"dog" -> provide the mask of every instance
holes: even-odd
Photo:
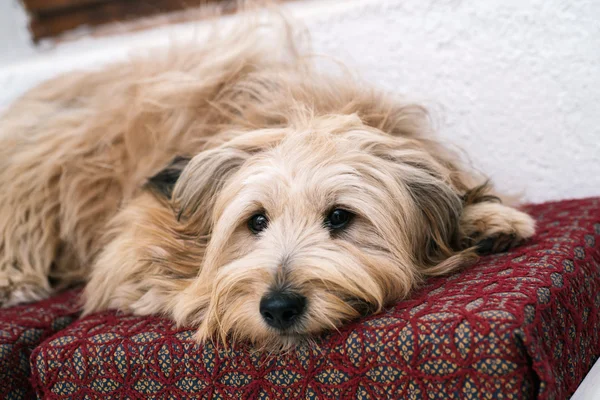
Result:
[[[450,273],[473,262],[480,254],[504,251],[533,236],[536,227],[532,217],[502,202],[486,181],[432,135],[426,111],[348,75],[324,73],[313,57],[302,51],[290,29],[281,29],[265,41],[265,28],[254,26],[214,34],[205,44],[177,46],[92,71],[70,73],[51,80],[27,92],[5,112],[0,122],[0,304],[4,307],[40,300],[66,287],[86,281],[82,305],[84,314],[112,308],[139,315],[164,314],[178,323],[197,327],[196,340],[245,341],[260,349],[288,349],[364,315],[376,313],[402,299],[427,278]]]

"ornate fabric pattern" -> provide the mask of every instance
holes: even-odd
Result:
[[[538,233],[532,241],[509,252],[484,258],[476,265],[449,277],[430,280],[407,300],[381,314],[360,320],[322,338],[317,345],[303,347],[282,355],[257,354],[243,346],[227,349],[193,343],[193,330],[176,327],[169,321],[156,317],[137,317],[108,312],[89,316],[74,323],[47,340],[34,351],[31,358],[33,381],[39,396],[52,399],[65,398],[189,398],[312,399],[353,398],[376,399],[519,399],[537,396],[541,399],[565,399],[572,393],[600,354],[600,198],[531,205],[528,210],[538,221]]]
[[[5,398],[13,400],[22,399],[30,399],[34,397],[34,392],[29,382],[30,372],[29,358],[33,349],[48,337],[62,329],[72,322],[78,316],[77,291],[71,290],[53,298],[38,303],[19,306],[6,309],[0,309],[0,398]]]

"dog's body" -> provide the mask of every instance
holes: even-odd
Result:
[[[164,313],[179,322],[199,325],[199,340],[217,335],[250,340],[260,346],[287,347],[366,312],[374,312],[403,297],[426,276],[448,273],[474,259],[476,248],[498,252],[534,234],[532,218],[497,201],[475,175],[463,169],[455,156],[429,137],[424,112],[418,107],[404,104],[352,80],[322,75],[292,51],[282,58],[260,44],[255,31],[244,31],[206,47],[172,50],[160,58],[134,60],[98,71],[65,75],[37,87],[15,103],[0,120],[0,285],[0,304],[6,306],[44,298],[57,289],[87,279],[84,312],[115,308],[139,314]]]

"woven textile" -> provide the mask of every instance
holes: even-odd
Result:
[[[13,400],[22,399],[30,399],[34,397],[34,392],[29,382],[30,372],[29,358],[33,349],[48,337],[65,327],[75,319],[78,313],[77,291],[73,290],[64,293],[54,298],[37,303],[19,306],[6,309],[0,309],[0,398],[5,398]]]
[[[507,253],[485,257],[475,266],[446,278],[433,279],[407,299],[382,314],[360,320],[322,338],[317,346],[305,347],[280,355],[256,354],[240,344],[233,350],[216,349],[212,344],[194,345],[192,330],[178,328],[165,319],[124,316],[109,312],[92,315],[77,321],[44,342],[32,354],[33,381],[39,396],[46,398],[268,398],[305,399],[357,398],[430,399],[514,399],[519,398],[564,399],[574,391],[600,353],[600,199],[587,199],[530,206],[527,210],[538,219],[538,233],[532,241]]]

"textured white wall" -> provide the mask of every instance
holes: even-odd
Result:
[[[26,13],[19,2],[19,0],[0,0],[0,64],[5,63],[34,54],[35,50],[34,46],[30,39],[27,29],[28,19]]]
[[[508,0],[465,1],[400,0],[374,2],[310,24],[317,47],[358,66],[369,80],[433,105],[440,122],[440,132],[445,138],[466,150],[476,166],[490,175],[499,188],[510,191],[523,191],[527,199],[536,201],[600,194],[600,1],[564,0]]]
[[[308,24],[316,50],[339,58],[377,85],[428,105],[432,110],[442,138],[463,148],[479,169],[490,175],[498,188],[512,193],[521,192],[531,201],[600,195],[600,0],[494,0],[478,1],[440,0],[354,0],[350,1],[302,1],[291,5],[291,10]],[[101,40],[86,40],[34,56],[12,57],[13,62],[0,68],[0,107],[37,82],[64,70],[95,65],[124,57],[130,50],[165,42],[192,29],[188,26]]]

